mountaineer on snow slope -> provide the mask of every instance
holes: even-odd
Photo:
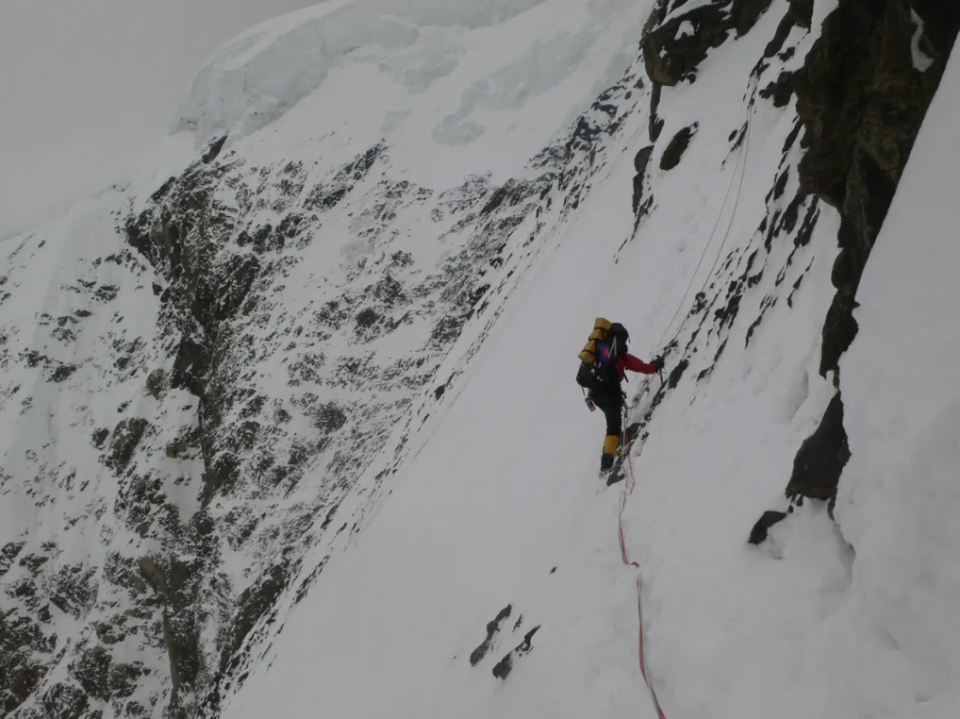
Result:
[[[581,363],[577,376],[577,383],[587,391],[585,401],[592,412],[598,406],[606,418],[606,434],[604,439],[600,469],[602,473],[609,471],[613,466],[621,442],[623,413],[626,397],[620,386],[626,370],[644,374],[653,374],[663,369],[664,363],[661,355],[648,364],[627,352],[629,334],[621,323],[612,323],[602,317],[598,317],[587,342],[579,354]]]

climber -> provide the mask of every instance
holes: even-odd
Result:
[[[662,355],[647,363],[627,352],[628,332],[620,323],[612,323],[599,316],[595,321],[594,329],[579,356],[581,363],[576,380],[587,392],[585,400],[591,412],[598,406],[606,417],[606,431],[601,458],[601,473],[606,472],[612,468],[619,448],[622,429],[622,417],[626,396],[620,385],[626,370],[644,374],[651,374],[661,371],[664,365]]]

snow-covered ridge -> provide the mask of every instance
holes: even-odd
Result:
[[[342,147],[348,135],[370,145],[383,137],[395,137],[395,153],[403,152],[407,165],[424,181],[445,183],[489,168],[501,181],[520,171],[523,161],[541,149],[602,91],[618,80],[631,59],[645,12],[624,0],[596,0],[586,4],[562,0],[462,3],[416,0],[397,3],[380,0],[330,2],[274,20],[243,34],[213,56],[197,76],[170,132],[195,132],[198,148],[217,135],[227,134],[229,146],[298,108],[295,116],[276,128],[288,138],[334,135]],[[429,152],[431,164],[416,161]]]

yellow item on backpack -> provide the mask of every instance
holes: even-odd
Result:
[[[595,320],[595,326],[582,350],[578,356],[582,361],[591,364],[597,359],[597,353],[596,342],[607,340],[607,334],[613,324],[603,317],[597,317]]]

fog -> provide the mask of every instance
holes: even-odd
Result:
[[[318,0],[0,0],[0,237],[32,224],[45,215],[65,209],[71,202],[128,179],[150,155],[200,64],[221,45],[243,30],[269,17],[316,4]]]

